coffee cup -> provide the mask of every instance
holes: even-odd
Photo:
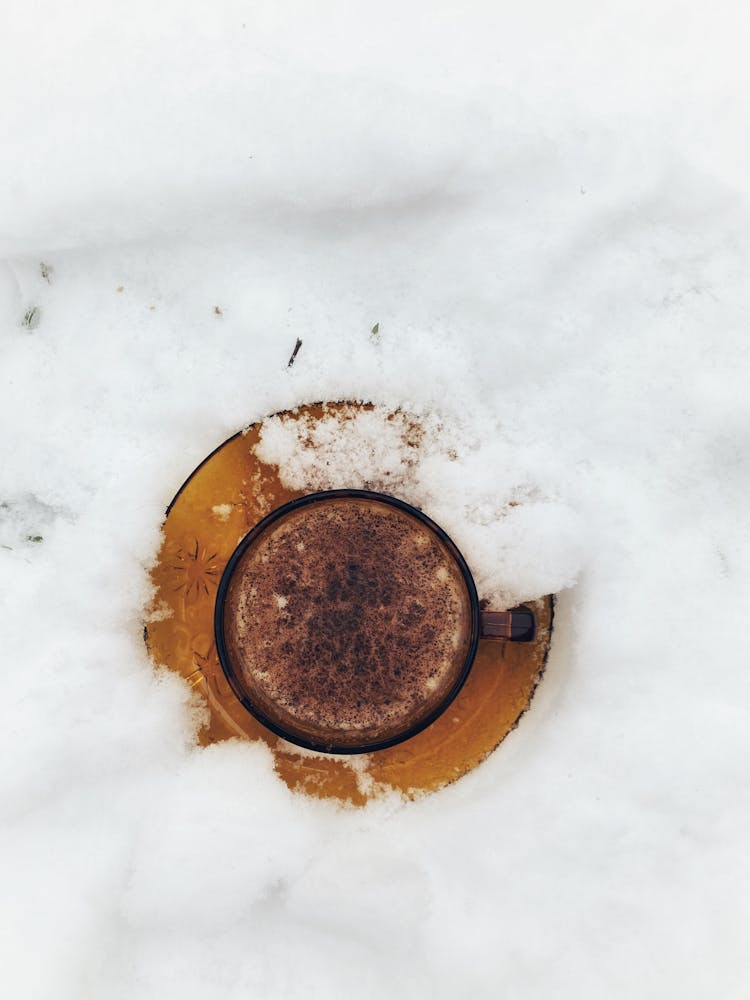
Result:
[[[465,559],[443,529],[418,509],[397,498],[367,490],[332,490],[305,495],[272,511],[242,539],[227,564],[217,592],[214,621],[217,650],[222,669],[236,697],[262,724],[290,743],[323,753],[353,754],[379,750],[407,740],[431,724],[451,704],[470,674],[480,639],[531,642],[536,631],[533,613],[526,607],[501,612],[481,610],[474,580]]]

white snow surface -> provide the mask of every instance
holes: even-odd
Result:
[[[746,7],[739,3],[448,2],[98,3],[5,2],[0,40],[0,628],[3,680],[0,770],[0,987],[12,1000],[212,1000],[415,997],[742,1000],[748,996],[750,667],[745,629],[750,602],[748,293],[750,160]],[[419,414],[433,435],[406,484],[467,552],[482,590],[507,601],[560,592],[548,673],[520,726],[481,767],[443,792],[409,804],[387,797],[360,811],[292,795],[276,777],[266,748],[234,741],[201,750],[194,741],[199,712],[179,678],[152,670],[140,635],[164,509],[182,480],[218,443],[246,424],[298,403],[347,397]],[[269,437],[292,476],[294,450]]]

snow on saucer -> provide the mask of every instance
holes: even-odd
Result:
[[[394,411],[381,404],[370,408],[350,407],[315,418],[295,419],[281,415],[265,420],[255,450],[261,461],[278,466],[280,479],[287,487],[311,491],[344,488],[370,489],[396,496],[421,509],[441,525],[461,549],[475,577],[480,595],[498,609],[553,593],[573,584],[579,567],[584,526],[570,506],[535,482],[499,429],[489,442],[477,432],[432,411]]]

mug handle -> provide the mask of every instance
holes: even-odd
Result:
[[[521,642],[529,642],[534,640],[536,629],[536,625],[533,612],[527,606],[522,606],[505,612],[480,611],[480,639],[502,639]]]

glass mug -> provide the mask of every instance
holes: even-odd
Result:
[[[530,642],[536,633],[533,613],[526,607],[500,612],[482,610],[468,564],[445,531],[418,509],[394,497],[366,490],[333,490],[305,495],[272,511],[242,539],[227,564],[217,592],[214,621],[217,650],[222,669],[237,699],[266,727],[289,742],[319,752],[346,754],[364,753],[392,746],[419,733],[449,707],[470,674],[480,639]]]

